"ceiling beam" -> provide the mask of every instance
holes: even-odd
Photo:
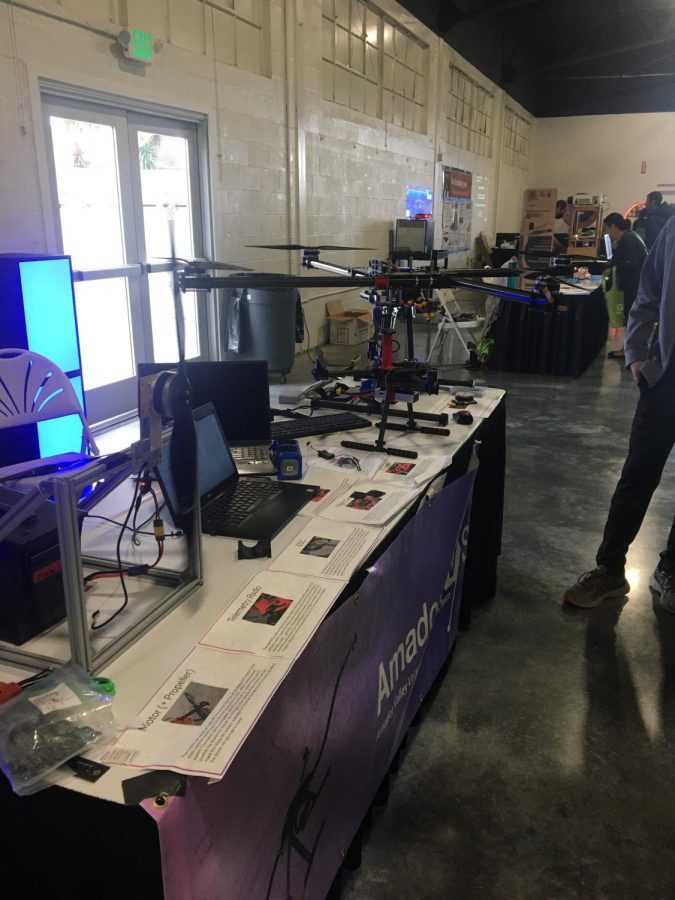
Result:
[[[527,79],[564,68],[568,68],[634,51],[658,46],[669,43],[675,43],[675,35],[669,28],[667,36],[640,41],[608,48],[574,58],[570,58],[531,69],[523,71],[518,74],[519,79],[523,78]]]
[[[444,4],[442,12],[439,16],[436,24],[433,29],[443,38],[457,24],[482,18],[486,16],[491,16],[523,7],[546,2],[546,0],[502,0],[499,2],[480,9],[463,12],[452,2]]]

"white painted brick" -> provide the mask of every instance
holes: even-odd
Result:
[[[240,218],[240,232],[242,237],[247,238],[258,238],[263,232],[263,224],[264,216],[253,213],[242,212]]]
[[[259,190],[265,192],[275,192],[280,191],[284,188],[284,184],[286,173],[285,169],[259,169],[257,171],[259,179]]]
[[[260,144],[249,144],[249,164],[265,168],[278,169],[283,169],[285,166],[285,150],[283,146],[267,146]]]
[[[220,167],[219,182],[219,187],[226,189],[237,189],[241,187],[240,178],[242,172],[247,171],[246,167],[242,167],[235,164],[229,164],[225,163]]]
[[[346,174],[346,160],[334,153],[328,152],[326,149],[319,152],[318,167],[318,171],[320,175],[332,177],[344,178]]]
[[[228,163],[233,163],[243,165],[249,164],[249,144],[246,142],[233,137],[226,137],[223,146],[223,150],[224,160]]]
[[[239,187],[244,190],[253,191],[258,191],[260,188],[260,170],[253,167],[240,167],[239,172]]]
[[[284,214],[272,214],[263,216],[263,235],[268,242],[284,243],[288,242],[286,235],[286,223]]]

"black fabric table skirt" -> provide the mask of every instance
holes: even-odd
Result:
[[[555,303],[542,305],[502,298],[495,329],[495,345],[488,364],[493,369],[530,373],[581,376],[606,343],[609,322],[603,292],[599,289],[587,295],[563,295],[557,298]]]
[[[0,815],[6,824],[5,855],[20,886],[12,896],[13,900],[29,900],[48,896],[54,900],[116,900],[125,897],[159,900],[163,897],[161,860],[157,828],[152,818],[139,806],[121,806],[57,787],[26,797],[19,797],[12,792],[7,780],[0,774]],[[505,464],[506,404],[503,397],[488,418],[483,420],[470,440],[463,442],[447,471],[446,485],[467,472],[474,446],[480,462],[474,483],[460,615],[460,628],[469,626],[473,606],[494,597],[496,591],[498,559],[501,551]],[[39,847],[49,847],[50,859],[59,862],[36,866],[35,861]]]

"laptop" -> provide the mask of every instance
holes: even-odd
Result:
[[[248,360],[244,361],[218,361],[214,362],[186,361],[186,369],[193,393],[193,409],[212,402],[227,440],[240,475],[266,475],[275,473],[275,467],[270,455],[271,436],[270,429],[271,420],[267,361]],[[139,378],[163,371],[177,369],[175,363],[139,363],[137,369]]]
[[[207,534],[258,540],[273,538],[319,490],[319,486],[272,481],[268,479],[240,478],[213,404],[207,403],[193,411],[197,445],[197,474],[201,513],[202,531]],[[176,512],[176,492],[171,474],[168,445],[155,471],[167,506],[175,523],[181,524]]]

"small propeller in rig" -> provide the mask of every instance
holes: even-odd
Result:
[[[334,251],[365,250],[372,250],[373,248],[351,246],[335,245],[307,245],[296,243],[280,244],[265,244],[245,245],[251,248],[273,249],[288,250],[316,251],[327,250]]]

